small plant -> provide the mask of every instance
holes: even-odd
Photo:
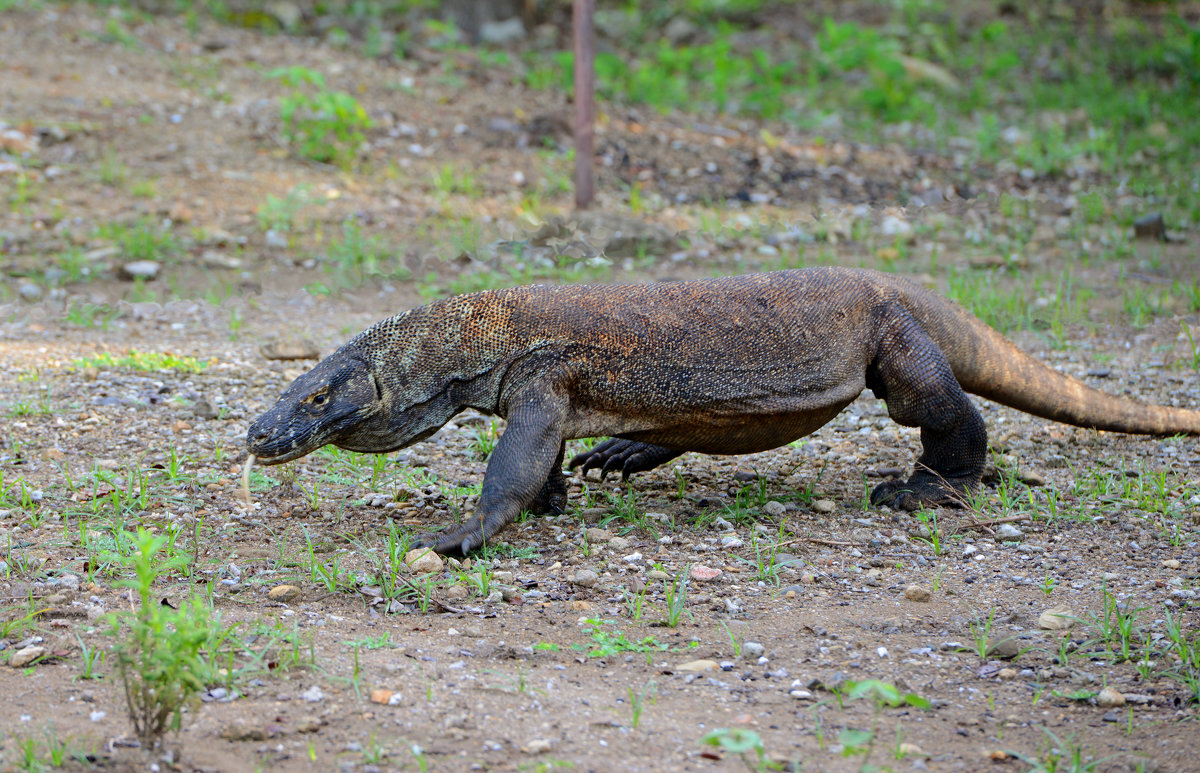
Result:
[[[494,450],[499,438],[496,422],[490,421],[485,427],[472,427],[468,429],[471,439],[470,447],[473,455],[480,461],[487,462]]]
[[[643,714],[647,696],[652,704],[655,702],[655,696],[656,692],[654,680],[650,679],[644,686],[641,691],[636,691],[631,687],[627,688],[627,693],[629,701],[631,719],[630,722],[630,727],[635,730],[639,727],[642,714]]]
[[[783,770],[784,765],[770,759],[767,755],[760,736],[754,731],[744,728],[718,728],[704,736],[701,743],[714,747],[728,753],[739,755],[749,771],[760,771]]]
[[[667,615],[666,621],[667,626],[673,628],[677,627],[686,608],[687,598],[687,586],[690,569],[690,565],[686,565],[665,588]]]
[[[589,649],[584,645],[573,645],[573,649],[585,650],[588,657],[605,658],[624,652],[642,653],[646,655],[647,663],[651,662],[653,653],[668,650],[668,645],[649,637],[634,641],[629,640],[623,631],[605,631],[603,626],[610,622],[593,618],[583,621],[591,630],[590,634],[595,646]]]
[[[991,634],[995,613],[994,607],[989,610],[986,620],[978,615],[968,622],[974,643],[973,652],[983,660],[987,659],[992,646]]]
[[[284,134],[287,141],[296,147],[300,156],[319,162],[349,166],[365,139],[363,132],[372,125],[365,110],[354,97],[343,92],[328,90],[324,75],[299,65],[272,70],[267,76],[278,80],[293,91],[280,99],[280,116],[284,125]]]
[[[201,373],[209,363],[190,356],[183,356],[159,352],[141,352],[134,349],[123,355],[115,356],[108,352],[101,352],[91,357],[76,359],[73,364],[76,368],[93,367],[98,369],[107,368],[146,372],[174,370],[187,373]]]
[[[136,578],[123,583],[134,590],[140,601],[137,611],[109,613],[109,634],[117,640],[112,652],[117,674],[124,688],[127,710],[137,736],[147,748],[157,748],[167,730],[178,731],[182,724],[184,710],[216,675],[212,643],[221,641],[228,633],[222,631],[219,617],[215,616],[202,598],[197,596],[177,609],[158,603],[154,596],[154,585],[161,575],[178,569],[186,559],[183,555],[160,560],[159,554],[167,544],[167,538],[140,529],[131,539],[132,554],[117,559],[133,569]]]
[[[1091,773],[1111,757],[1098,760],[1091,757],[1083,746],[1073,738],[1061,739],[1047,728],[1043,727],[1043,731],[1047,737],[1041,754],[1035,759],[1017,752],[1007,752],[1012,756],[1031,766],[1033,771],[1044,771],[1048,773],[1055,773],[1059,771],[1070,771],[1070,773]]]
[[[935,556],[940,556],[944,549],[942,534],[938,524],[938,518],[936,510],[928,510],[922,509],[913,514],[924,528],[922,536],[917,536],[917,540],[929,546],[932,550]]]

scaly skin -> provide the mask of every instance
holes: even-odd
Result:
[[[631,473],[650,469],[688,451],[735,455],[776,448],[817,430],[868,388],[885,401],[894,421],[921,429],[923,452],[909,480],[884,482],[872,492],[871,502],[910,509],[959,501],[979,484],[987,449],[985,425],[965,390],[1041,417],[1084,427],[1139,434],[1200,434],[1200,412],[1127,401],[1095,390],[1032,359],[960,307],[903,278],[872,271],[818,268],[688,282],[623,286],[537,286],[480,292],[441,301],[388,318],[365,330],[288,387],[274,406],[250,426],[247,447],[265,465],[301,457],[328,443],[362,452],[390,452],[426,438],[466,407],[506,418],[508,424],[488,464],[476,513],[467,523],[420,539],[440,553],[466,553],[491,538],[523,510],[563,511],[568,486],[561,470],[566,439],[607,435],[614,438],[573,459],[570,465]]]

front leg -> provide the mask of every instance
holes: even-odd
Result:
[[[413,547],[430,547],[438,553],[464,555],[481,546],[533,504],[541,491],[551,485],[556,465],[560,479],[564,441],[560,427],[565,411],[565,401],[554,394],[532,394],[515,399],[508,415],[508,425],[497,443],[486,470],[481,494],[475,514],[465,522],[442,532],[421,535]]]

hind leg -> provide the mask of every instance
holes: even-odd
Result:
[[[610,471],[620,471],[624,480],[632,474],[651,470],[681,455],[683,451],[677,451],[646,443],[618,438],[612,438],[599,444],[589,451],[582,452],[572,458],[569,465],[571,469],[582,466],[582,473],[585,477],[589,469],[599,469],[602,481]]]
[[[887,324],[880,341],[879,354],[867,373],[867,385],[887,403],[889,414],[899,425],[920,427],[923,450],[912,476],[906,481],[888,481],[876,487],[871,494],[871,504],[914,510],[927,506],[963,504],[966,495],[978,487],[986,458],[987,438],[983,419],[957,381],[943,353],[907,312],[901,309]]]
[[[529,512],[540,515],[562,514],[566,511],[568,491],[568,483],[562,471],[562,467],[565,451],[565,442],[559,452],[547,479],[533,500],[528,507]]]

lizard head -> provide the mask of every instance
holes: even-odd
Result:
[[[394,432],[389,430],[388,414],[382,396],[380,381],[369,362],[357,348],[348,345],[341,348],[290,384],[273,406],[250,426],[247,435],[248,450],[263,464],[278,464],[304,456],[329,443],[352,450],[377,451],[395,448]]]

